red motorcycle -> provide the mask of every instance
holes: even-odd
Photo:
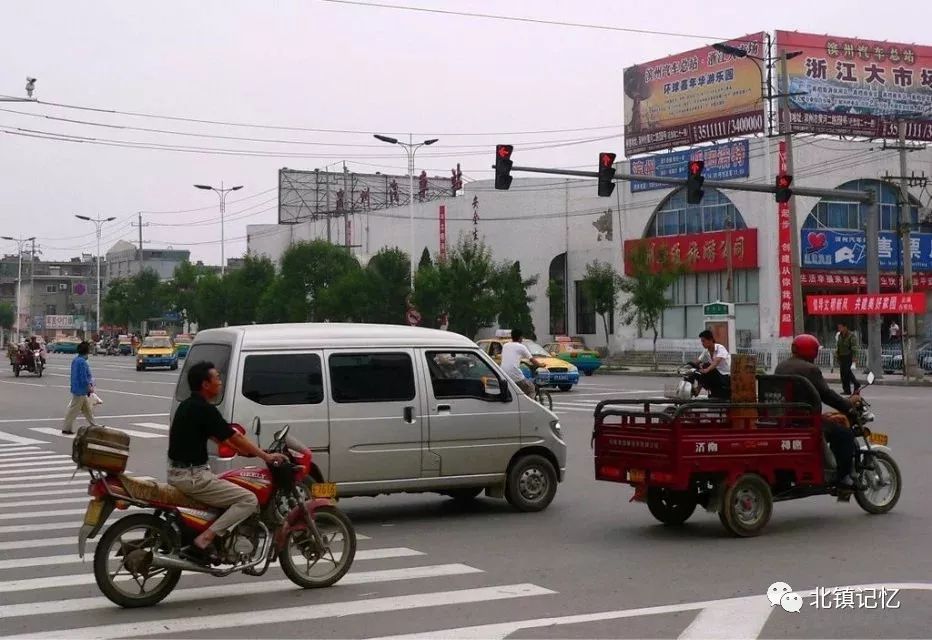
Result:
[[[217,541],[217,555],[212,558],[189,557],[182,551],[223,512],[196,502],[168,484],[124,476],[125,457],[115,470],[100,471],[108,465],[100,462],[100,454],[120,453],[122,446],[97,441],[84,448],[96,451],[98,463],[77,462],[92,474],[88,492],[91,497],[79,535],[79,555],[83,558],[87,539],[96,537],[113,510],[134,506],[155,512],[130,514],[118,520],[104,532],[94,552],[94,574],[99,588],[108,599],[123,607],[145,607],[161,602],[176,586],[183,570],[223,577],[237,572],[260,577],[276,559],[289,579],[302,588],[329,587],[341,579],[351,567],[356,551],[356,535],[351,521],[335,506],[336,486],[331,483],[316,483],[311,480],[311,451],[289,434],[287,425],[275,434],[268,453],[285,453],[291,463],[234,469],[219,476],[257,494],[260,510]],[[118,431],[106,429],[109,439],[123,435],[128,458],[128,437]],[[223,445],[219,457],[232,458],[236,453]],[[78,462],[77,439],[75,457]]]

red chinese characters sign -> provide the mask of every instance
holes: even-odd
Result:
[[[926,296],[922,293],[910,294],[816,295],[807,296],[807,310],[810,315],[868,315],[891,314],[920,314],[925,312],[926,304]]]
[[[732,254],[732,265],[734,269],[749,269],[758,267],[757,229],[741,229],[730,232],[725,231],[631,240],[624,241],[625,273],[631,275],[631,265],[628,257],[640,246],[646,246],[652,263],[660,251],[665,251],[673,261],[686,266],[692,272],[724,271],[727,267],[729,249]],[[728,239],[731,235],[730,250]]]
[[[447,250],[446,211],[445,205],[439,205],[439,257],[441,261],[446,260]]]
[[[797,232],[791,228],[791,218],[788,202],[778,203],[778,262],[780,306],[779,317],[779,337],[792,337],[794,333],[794,308],[792,274],[791,234]],[[781,175],[786,173],[786,142],[781,140],[779,144],[779,171]]]
[[[837,273],[814,271],[802,271],[801,276],[801,282],[804,287],[810,287],[822,289],[846,289],[867,288],[866,274]],[[913,289],[919,291],[932,290],[932,273],[924,273],[920,274],[913,274]],[[880,286],[882,290],[900,289],[900,277],[893,275],[880,275]]]

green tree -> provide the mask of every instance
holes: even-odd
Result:
[[[534,297],[528,294],[528,288],[537,284],[538,280],[537,275],[527,279],[522,278],[520,261],[510,262],[499,267],[495,280],[495,293],[498,305],[498,325],[503,328],[514,329],[520,329],[524,335],[529,337],[535,335],[534,327],[531,315],[530,304],[534,301]]]
[[[215,273],[208,273],[198,278],[195,298],[193,302],[191,316],[195,318],[199,329],[203,329],[221,327],[226,319],[228,302],[227,289],[223,279]]]
[[[491,252],[484,243],[461,239],[445,260],[436,267],[439,273],[443,294],[444,310],[449,316],[449,329],[471,338],[475,337],[480,328],[492,325],[499,313],[499,303],[496,291],[497,278],[500,272],[492,260]]]
[[[126,279],[114,279],[108,285],[106,294],[102,301],[102,313],[107,323],[121,326],[128,327],[131,321],[131,315],[129,310],[130,282]]]
[[[651,330],[653,338],[653,369],[657,369],[656,345],[659,331],[659,325],[664,312],[672,303],[668,293],[672,285],[683,272],[684,268],[672,258],[666,249],[658,248],[652,259],[652,254],[642,245],[631,251],[628,257],[631,266],[630,275],[620,279],[619,291],[627,296],[620,306],[623,322],[628,325],[635,324],[640,331]]]
[[[609,343],[609,317],[616,307],[620,282],[620,278],[611,264],[595,260],[586,266],[585,275],[581,283],[584,293],[591,303],[596,314],[601,315],[607,346]]]
[[[176,266],[171,280],[163,285],[163,301],[167,311],[173,311],[179,313],[188,321],[199,322],[195,309],[198,296],[198,281],[207,271],[202,267],[185,261]]]
[[[408,255],[399,248],[381,249],[367,264],[365,271],[369,281],[369,289],[372,295],[370,306],[370,321],[379,323],[400,324],[405,323],[405,314],[410,293],[410,261]]]
[[[139,324],[151,318],[161,317],[163,310],[163,305],[159,295],[162,290],[160,286],[160,278],[154,270],[145,269],[129,278],[126,302],[128,318],[131,322]]]
[[[426,246],[421,255],[418,265],[418,271],[422,268],[429,267],[433,266],[433,262],[428,248]]]
[[[430,260],[424,261],[423,257],[415,276],[415,289],[412,296],[413,304],[421,315],[421,326],[429,328],[436,328],[440,327],[439,320],[447,310],[445,290],[442,276],[439,270]]]
[[[258,312],[259,302],[263,293],[271,287],[276,277],[274,264],[266,257],[255,257],[247,255],[241,268],[228,272],[221,280],[226,315],[225,320],[229,325],[237,325],[248,324],[258,321]]]
[[[12,329],[15,322],[15,310],[14,306],[8,303],[0,303],[0,328],[7,329]]]

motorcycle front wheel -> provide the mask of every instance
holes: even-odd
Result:
[[[871,455],[873,459],[872,468],[864,469],[861,473],[859,479],[859,487],[855,493],[855,498],[859,506],[865,511],[871,514],[881,514],[890,512],[898,501],[902,490],[901,474],[897,464],[890,455],[882,451],[874,451]]]
[[[279,555],[279,561],[283,571],[290,580],[302,588],[317,588],[328,587],[336,583],[345,575],[352,565],[356,550],[356,534],[350,519],[333,505],[317,507],[313,515],[314,520],[324,542],[326,549],[319,549],[311,531],[307,529],[294,530],[290,532],[284,546]]]
[[[151,514],[146,513],[127,516],[119,520],[105,532],[96,548],[94,556],[94,573],[97,584],[103,594],[114,603],[122,607],[131,608],[152,606],[164,599],[176,586],[182,573],[180,569],[157,568],[152,566],[152,555],[157,552],[167,555],[177,552],[179,547],[174,533],[166,522]]]

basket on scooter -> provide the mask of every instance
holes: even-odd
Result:
[[[125,471],[129,454],[130,436],[124,432],[103,426],[86,426],[79,429],[73,441],[72,458],[79,469],[87,469],[117,474]]]

